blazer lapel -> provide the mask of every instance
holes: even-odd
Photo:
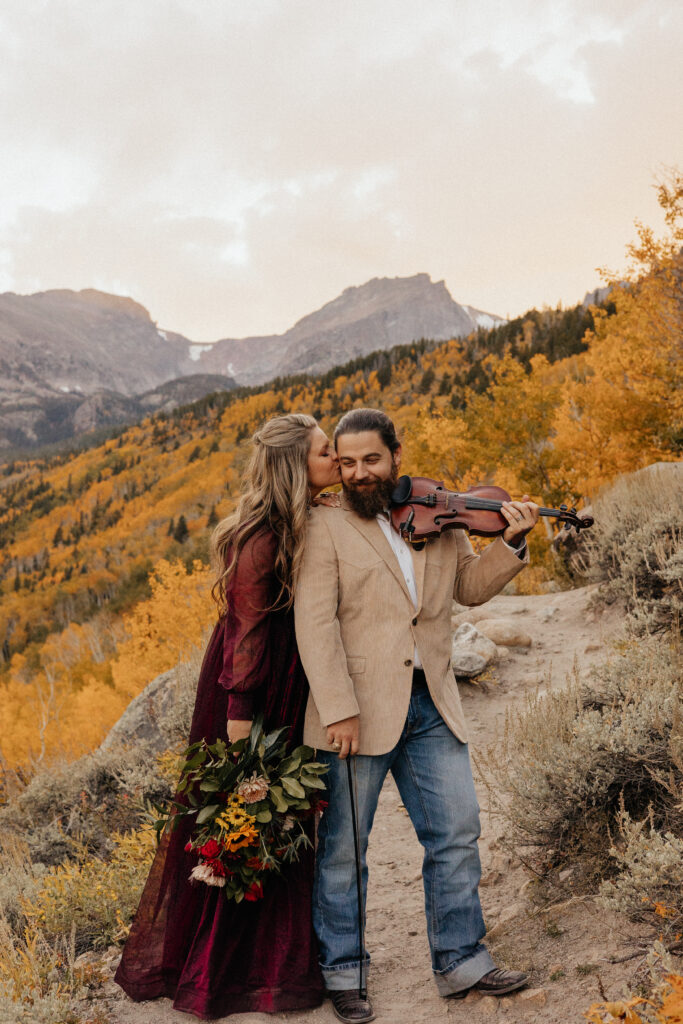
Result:
[[[345,510],[345,516],[350,525],[358,531],[372,546],[382,558],[408,598],[412,602],[403,574],[393,551],[376,519],[364,519],[351,510],[343,500],[341,505]]]

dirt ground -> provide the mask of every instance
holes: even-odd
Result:
[[[632,979],[640,959],[613,964],[608,961],[633,951],[638,937],[624,918],[610,915],[590,901],[576,901],[541,912],[529,899],[530,878],[521,865],[511,862],[500,846],[502,822],[489,818],[485,791],[478,785],[482,814],[481,854],[483,870],[481,896],[488,929],[487,943],[498,964],[530,972],[531,983],[528,991],[499,999],[469,996],[464,1001],[441,1000],[432,981],[423,907],[421,868],[422,852],[392,779],[383,791],[370,843],[367,942],[373,960],[368,987],[379,1022],[406,1024],[448,1019],[465,1024],[496,1018],[505,1023],[535,1021],[539,1024],[558,1024],[583,1020],[582,1013],[595,1001],[618,998]],[[531,648],[509,648],[508,657],[496,665],[484,687],[463,683],[461,691],[471,734],[472,756],[494,742],[503,725],[506,709],[520,707],[525,695],[540,688],[563,686],[570,671],[585,671],[590,664],[606,658],[608,640],[620,627],[620,611],[614,607],[601,614],[590,610],[591,586],[577,590],[537,596],[499,596],[473,613],[472,618],[512,616],[533,639]],[[115,1024],[178,1024],[193,1019],[173,1010],[167,999],[134,1005],[111,981],[105,987],[107,1008]],[[329,1001],[307,1013],[232,1015],[233,1024],[328,1024],[335,1019]],[[118,960],[111,960],[112,974]]]

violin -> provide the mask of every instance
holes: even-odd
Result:
[[[492,537],[502,534],[509,524],[501,512],[502,502],[511,500],[509,494],[502,488],[492,485],[474,485],[464,492],[455,492],[445,489],[443,481],[405,475],[400,477],[391,497],[390,512],[393,525],[407,541],[413,544],[421,544],[428,539],[438,537],[444,529],[461,528],[476,536]],[[577,533],[592,526],[594,521],[590,515],[580,516],[575,509],[562,504],[559,509],[543,507],[539,508],[540,515],[550,517],[574,527]]]

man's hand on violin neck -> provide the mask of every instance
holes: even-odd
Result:
[[[524,495],[521,501],[503,501],[501,507],[501,512],[509,524],[502,534],[502,539],[507,543],[518,547],[527,533],[531,531],[538,521],[539,517],[539,505],[529,500],[529,495]]]

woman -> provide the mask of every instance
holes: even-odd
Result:
[[[288,724],[290,744],[300,743],[308,688],[297,652],[294,633],[292,601],[310,504],[325,487],[338,483],[341,477],[333,447],[312,417],[295,413],[270,420],[253,438],[253,451],[237,511],[218,525],[212,537],[212,554],[218,575],[213,590],[221,612],[202,663],[189,743],[205,738],[210,743],[227,736],[232,742],[248,734],[255,713],[263,713],[266,730]],[[323,989],[311,919],[313,852],[308,850],[280,876],[270,878],[260,902],[236,904],[226,899],[221,889],[188,881],[197,856],[183,850],[193,826],[190,817],[172,832],[163,835],[115,979],[135,1001],[163,996],[172,997],[174,1008],[208,1018],[249,1011],[271,1012],[315,1007],[322,1001]]]

